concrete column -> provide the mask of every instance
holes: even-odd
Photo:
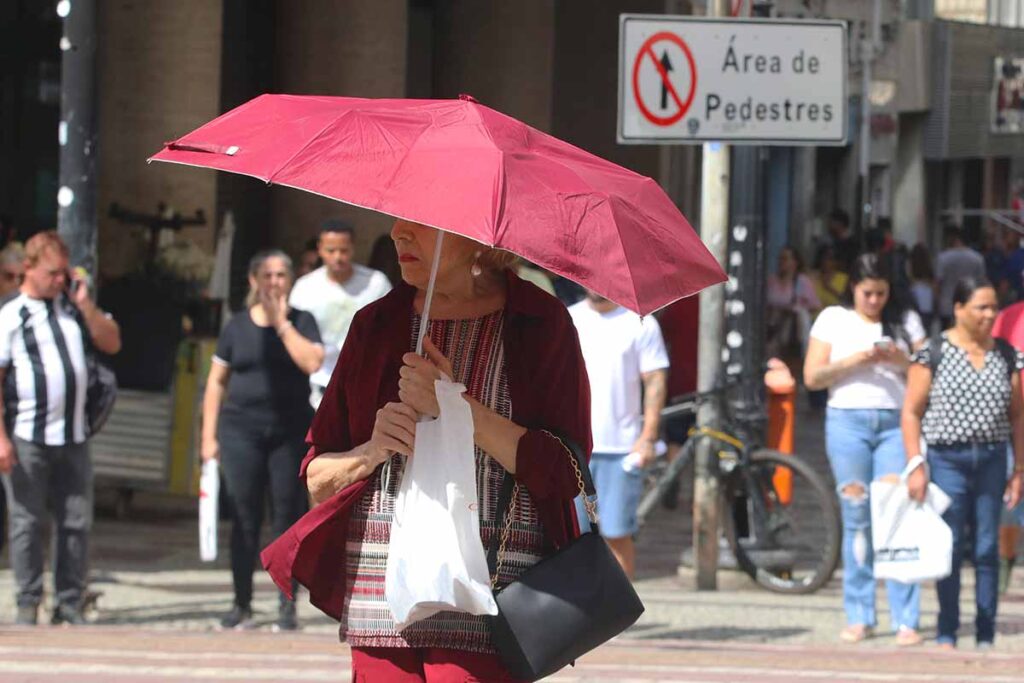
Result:
[[[782,249],[790,241],[791,211],[791,191],[793,159],[794,155],[792,147],[770,147],[766,182],[765,235],[766,273],[773,273],[777,270],[778,256]]]
[[[810,146],[793,148],[792,183],[790,193],[790,213],[789,242],[798,248],[806,256],[813,260],[814,227],[816,218],[815,211],[817,148]]]
[[[275,84],[277,90],[284,93],[366,97],[404,97],[406,93],[407,0],[377,0],[368,3],[357,0],[278,0],[276,7]],[[325,218],[342,218],[357,226],[357,259],[365,262],[374,239],[390,230],[391,218],[289,188],[272,188],[270,233],[272,244],[296,255],[306,240],[316,234]]]
[[[856,144],[845,147],[845,153],[841,159],[838,171],[839,173],[837,199],[838,208],[845,210],[851,218],[851,227],[855,226],[860,210],[860,198],[857,192],[858,184],[858,148]]]
[[[952,210],[959,210],[964,208],[964,188],[965,166],[964,161],[955,159],[947,162],[946,171],[946,200],[942,208]],[[961,220],[959,217],[955,220]]]
[[[177,0],[173,2],[103,2],[100,7],[98,28],[100,48],[98,52],[99,138],[107,142],[99,148],[98,214],[100,266],[105,276],[114,277],[136,268],[146,249],[146,241],[132,238],[128,228],[106,217],[111,202],[148,213],[154,212],[160,201],[188,216],[202,208],[208,217],[216,216],[216,174],[173,164],[146,165],[145,158],[160,150],[163,142],[194,129],[220,114],[222,3],[205,0]],[[212,253],[213,247],[213,225],[184,229],[183,234]]]
[[[981,195],[981,209],[991,209],[998,208],[998,203],[996,199],[997,189],[997,160],[990,157],[983,160],[982,190]],[[996,224],[987,218],[981,221],[982,230],[985,232],[995,229]]]
[[[659,177],[659,150],[653,145],[619,145],[616,141],[616,128],[618,81],[618,49],[619,14],[624,12],[647,13],[664,13],[666,0],[607,0],[600,2],[577,1],[556,3],[556,36],[554,74],[554,134],[595,154],[652,177]],[[697,228],[699,213],[699,198],[693,198],[693,210],[687,214]],[[694,184],[700,177],[698,165],[695,160],[692,165]]]
[[[516,2],[481,2],[477,0],[439,0],[435,16],[435,44],[434,97],[453,98],[462,93],[473,95],[483,104],[508,114],[544,131],[551,131],[555,26],[555,0],[520,0]]]
[[[923,155],[923,141],[924,115],[906,114],[900,118],[900,132],[896,159],[893,168],[893,230],[895,239],[909,245],[927,240],[926,211],[926,188],[925,165]]]

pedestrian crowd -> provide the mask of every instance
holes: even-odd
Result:
[[[659,420],[668,399],[696,390],[697,298],[693,296],[646,318],[506,254],[452,237],[439,265],[425,357],[414,355],[436,230],[401,220],[373,246],[369,267],[356,263],[354,226],[332,219],[294,260],[278,249],[259,252],[249,263],[246,307],[227,322],[218,340],[202,404],[201,459],[219,461],[232,516],[230,550],[234,595],[223,628],[252,627],[253,573],[258,564],[267,501],[275,539],[301,519],[308,508],[357,483],[354,495],[321,522],[334,530],[322,550],[334,568],[317,580],[330,582],[319,605],[338,618],[358,669],[384,676],[418,652],[417,666],[443,666],[454,650],[478,653],[478,670],[496,666],[482,618],[443,613],[398,632],[383,595],[389,532],[406,457],[412,454],[416,421],[439,412],[432,382],[445,375],[465,385],[479,433],[475,464],[480,493],[480,535],[485,548],[507,523],[512,530],[498,584],[508,583],[570,534],[568,514],[583,527],[588,521],[574,478],[550,470],[563,441],[542,424],[593,450],[590,468],[599,496],[600,531],[628,577],[635,573],[634,537],[646,466],[686,441],[686,424]],[[981,648],[992,644],[998,599],[1015,561],[1020,512],[1006,509],[1019,501],[1024,467],[1024,405],[1020,384],[1024,343],[1024,248],[1012,230],[975,251],[955,226],[945,230],[946,248],[934,260],[923,243],[906,250],[883,223],[860,244],[852,235],[846,214],[836,211],[806,273],[800,251],[785,245],[766,284],[766,347],[803,379],[813,405],[825,408],[826,451],[837,484],[842,520],[844,642],[860,642],[877,628],[870,505],[870,482],[892,475],[904,475],[914,498],[923,499],[929,479],[954,500],[944,515],[954,534],[953,574],[938,582],[940,645],[955,647],[959,625],[960,564],[968,559],[976,570],[976,641]],[[68,268],[68,251],[52,231],[0,252],[0,374],[4,387],[4,420],[0,435],[0,462],[10,519],[10,554],[17,584],[18,624],[36,624],[42,597],[43,540],[49,517],[54,525],[54,623],[82,624],[92,500],[92,472],[87,452],[88,354],[117,352],[119,327],[94,304],[86,277]],[[901,645],[920,644],[920,585],[887,581],[890,624]],[[281,590],[276,630],[297,629],[294,576]],[[496,518],[507,472],[517,473],[508,522]],[[915,456],[927,454],[926,464],[905,472]]]
[[[944,231],[945,247],[933,260],[923,243],[909,250],[894,241],[886,223],[865,236],[863,252],[851,238],[845,213],[833,212],[828,237],[818,248],[815,272],[803,280],[796,252],[786,247],[779,256],[778,273],[769,283],[769,322],[787,321],[769,329],[769,346],[794,367],[799,366],[813,407],[825,400],[826,451],[837,486],[842,520],[843,604],[847,622],[839,637],[845,642],[861,642],[877,629],[870,484],[877,481],[905,481],[912,499],[924,502],[931,481],[952,499],[942,516],[953,537],[952,573],[935,583],[940,606],[936,642],[943,648],[956,648],[960,623],[961,565],[968,561],[975,571],[975,643],[982,650],[993,644],[999,594],[1006,590],[1015,559],[1023,506],[1019,506],[1024,478],[1024,408],[1020,372],[1024,367],[1024,326],[1024,249],[1019,231],[1010,229],[993,234],[982,252],[972,248],[959,226],[949,226]],[[890,626],[901,646],[920,644],[920,585],[887,580]],[[813,319],[806,336],[801,330],[805,317]]]

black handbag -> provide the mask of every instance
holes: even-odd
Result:
[[[492,642],[507,669],[516,678],[533,681],[552,674],[620,633],[636,622],[644,610],[641,600],[602,537],[594,530],[580,536],[529,568],[514,581],[494,593],[499,613],[491,619]],[[512,510],[518,486],[511,475],[506,473],[498,503],[496,519],[503,520],[501,533],[495,535],[489,547],[488,560],[492,581],[496,581],[509,535]],[[577,445],[566,439],[560,439],[570,456],[592,525],[597,525],[594,504],[586,498],[595,492],[589,469]]]

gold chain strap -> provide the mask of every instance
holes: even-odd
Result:
[[[512,491],[510,503],[501,532],[501,539],[496,562],[495,573],[491,580],[491,590],[495,588],[504,565],[507,544],[509,540],[519,491],[519,484],[516,483]]]
[[[585,486],[582,472],[573,453],[562,440],[552,433],[546,430],[540,430],[545,434],[552,438],[556,439],[565,451],[574,470],[577,480],[578,490],[578,494],[582,497],[587,515],[593,525],[598,523],[596,507],[596,502],[590,500],[585,491]]]
[[[496,563],[495,573],[491,580],[491,588],[494,589],[497,583],[503,567],[506,553],[507,544],[509,540],[519,492],[519,482],[514,485],[509,506],[501,532],[501,538]],[[597,524],[598,519],[596,508],[596,502],[589,499],[585,492],[585,486],[582,472],[573,453],[564,442],[552,433],[546,430],[540,430],[545,434],[558,441],[569,457],[569,461],[573,468],[576,476],[579,493],[583,500],[587,515],[592,524]]]

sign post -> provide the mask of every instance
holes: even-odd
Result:
[[[61,118],[58,131],[59,153],[58,231],[68,246],[72,265],[81,266],[95,275],[97,218],[96,213],[97,181],[96,59],[97,37],[97,4],[95,0],[64,0],[57,4],[57,13],[63,20],[61,83]]]
[[[621,144],[703,144],[700,234],[707,247],[725,268],[729,229],[730,145],[842,145],[846,143],[846,28],[843,22],[748,20],[729,19],[729,0],[708,0],[708,18],[624,14],[620,18],[620,78],[617,138]],[[697,590],[717,589],[719,525],[719,493],[717,457],[709,442],[703,441],[696,452],[693,522],[694,556]],[[698,389],[703,392],[713,389],[722,375],[724,340],[724,288],[711,287],[700,294],[700,342],[698,350]],[[701,404],[696,418],[699,426],[718,426],[720,401]],[[737,225],[733,232],[747,235],[747,226]],[[752,157],[746,165],[748,171],[758,165]],[[762,272],[748,266],[743,272]]]

